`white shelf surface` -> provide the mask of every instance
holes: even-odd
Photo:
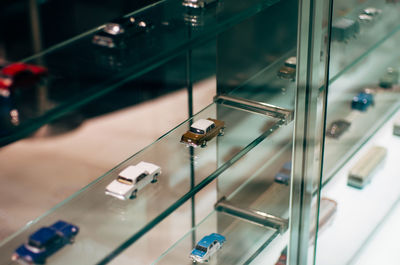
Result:
[[[400,179],[398,174],[400,167],[399,159],[400,155],[400,137],[392,135],[393,123],[393,116],[337,173],[327,185],[322,189],[322,196],[334,199],[338,202],[338,207],[336,216],[329,226],[320,233],[317,246],[317,257],[316,264],[330,265],[345,264],[368,264],[366,263],[355,263],[356,260],[369,259],[366,255],[383,257],[373,251],[366,252],[362,251],[366,245],[370,246],[379,245],[392,245],[392,242],[386,238],[384,242],[374,243],[374,239],[385,238],[372,236],[375,230],[385,225],[384,221],[400,197]],[[350,169],[366,152],[372,145],[379,145],[387,148],[388,152],[386,159],[375,173],[370,183],[362,189],[357,189],[347,185],[347,177]],[[396,234],[391,234],[392,241],[396,238]],[[399,264],[393,261],[384,264]],[[388,225],[394,223],[389,221],[385,223]],[[389,227],[381,230],[389,229],[389,232],[393,227]],[[312,258],[312,248],[309,253]],[[379,263],[383,263],[381,259]],[[363,252],[364,255],[359,255]]]

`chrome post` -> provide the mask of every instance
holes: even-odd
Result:
[[[321,1],[317,0],[300,0],[299,4],[297,62],[296,76],[297,84],[294,117],[295,126],[293,140],[291,196],[290,203],[290,219],[289,224],[290,238],[288,252],[288,265],[304,265],[309,264],[308,259],[310,240],[310,227],[317,226],[318,213],[315,220],[311,220],[311,211],[318,211],[318,207],[311,210],[313,196],[316,194],[319,203],[320,180],[322,173],[323,148],[325,125],[326,102],[329,58],[331,15],[332,0]],[[315,259],[315,244],[314,246],[314,257]]]
[[[222,199],[218,201],[215,205],[215,209],[220,212],[222,212],[256,224],[278,230],[282,234],[287,230],[288,226],[288,220],[260,211],[252,209],[244,209],[237,206],[226,200],[224,196]]]

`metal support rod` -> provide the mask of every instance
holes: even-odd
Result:
[[[282,234],[287,230],[288,226],[288,220],[266,213],[257,210],[251,209],[246,209],[240,208],[227,201],[224,196],[222,199],[218,201],[215,205],[216,210],[239,218],[259,225],[272,228],[278,230]]]
[[[310,231],[312,227],[317,227],[318,209],[311,206],[312,201],[315,190],[320,190],[320,183],[322,172],[323,149],[325,126],[326,100],[330,44],[329,37],[329,30],[331,26],[331,4],[333,0],[299,0],[298,38],[296,75],[297,85],[294,116],[295,127],[293,137],[292,174],[290,206],[290,238],[288,252],[288,265],[302,265],[313,264],[312,260],[315,256],[315,245],[314,249],[314,257],[308,257],[310,238]],[[320,195],[318,191],[317,202]]]
[[[228,95],[222,94],[214,97],[214,102],[234,108],[250,112],[269,116],[275,118],[279,119],[284,120],[286,124],[292,121],[293,117],[293,111],[266,103],[254,101],[242,98],[230,96]]]

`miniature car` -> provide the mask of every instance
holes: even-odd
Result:
[[[285,61],[284,66],[282,66],[279,70],[277,74],[279,78],[292,80],[293,81],[295,80],[296,72],[296,57],[290,57]]]
[[[207,119],[201,119],[195,122],[191,125],[190,130],[185,133],[181,138],[181,142],[189,146],[197,147],[199,146],[204,147],[207,145],[207,141],[211,140],[214,137],[218,135],[222,136],[224,134],[225,122],[214,119],[209,118]]]
[[[393,126],[393,134],[397,136],[400,136],[400,115],[399,115],[395,118]]]
[[[133,199],[137,197],[137,192],[142,189],[148,184],[157,182],[157,178],[161,173],[161,168],[154,164],[143,161],[134,166],[130,166],[120,172],[118,178],[110,183],[106,188],[105,193],[108,195],[110,195],[122,200]]]
[[[363,9],[362,13],[370,16],[375,17],[379,16],[382,12],[382,10],[377,8],[372,7],[368,7],[368,8]]]
[[[347,130],[348,130],[351,124],[351,123],[345,120],[343,120],[339,119],[331,123],[330,127],[328,128],[326,132],[326,136],[337,139],[338,138]]]
[[[289,183],[291,171],[291,161],[287,162],[286,162],[280,171],[276,174],[274,178],[275,182],[286,185],[290,184]]]
[[[362,92],[353,98],[351,105],[351,108],[357,110],[361,111],[365,111],[369,108],[368,107],[374,104],[373,96],[374,95]]]
[[[41,66],[23,63],[13,63],[3,67],[0,71],[0,89],[11,89],[18,86],[29,86],[33,85],[39,81],[42,77],[48,74],[47,68]]]
[[[319,204],[318,219],[318,230],[315,222],[312,223],[310,229],[310,242],[314,242],[316,234],[317,231],[318,235],[332,223],[335,217],[337,212],[338,204],[335,200],[329,198],[323,197],[321,197],[320,200]],[[311,216],[312,220],[315,220],[317,213],[316,211],[312,211]],[[314,201],[311,207],[314,209],[317,207],[317,201]]]
[[[21,264],[44,264],[47,258],[67,244],[72,244],[76,235],[80,232],[78,227],[69,223],[60,220],[48,227],[43,227],[38,230],[29,237],[28,242],[18,247],[13,255],[11,259],[20,263]]]
[[[284,251],[283,249],[280,256],[278,260],[275,264],[276,265],[286,265],[287,259],[287,247],[285,247]]]
[[[290,67],[296,69],[297,59],[294,55],[293,57],[289,57],[285,62],[285,64],[284,62],[285,66]]]
[[[190,255],[190,257],[194,262],[205,263],[203,262],[208,262],[211,257],[214,253],[220,249],[226,240],[227,239],[223,236],[217,233],[213,233],[204,237],[200,240],[192,251]]]
[[[206,6],[216,2],[219,0],[183,0],[182,5],[186,7],[195,8],[202,8],[206,7]]]
[[[383,88],[391,88],[394,86],[392,85],[398,84],[399,80],[399,71],[396,69],[392,67],[388,67],[385,74],[379,79],[379,86]]]
[[[371,24],[374,20],[375,19],[371,16],[366,14],[359,14],[358,17],[358,21],[363,24]]]
[[[339,19],[333,23],[332,28],[332,39],[341,42],[345,42],[349,39],[356,36],[356,34],[358,34],[360,29],[358,21],[356,21],[346,18],[341,18]]]
[[[145,32],[152,28],[145,21],[137,19],[134,17],[127,18],[119,18],[112,21],[106,24],[102,31],[93,36],[92,42],[97,45],[104,47],[111,48],[121,48],[126,46],[126,43],[129,37],[137,35]]]

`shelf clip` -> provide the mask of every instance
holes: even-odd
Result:
[[[282,234],[287,230],[288,226],[288,220],[266,213],[257,210],[251,209],[246,209],[240,208],[227,201],[225,197],[224,197],[216,203],[214,207],[217,211],[233,216],[237,217],[243,220],[247,221],[266,227],[272,228],[278,230]]]
[[[293,110],[291,110],[272,105],[267,103],[255,101],[223,94],[214,97],[214,102],[223,105],[237,109],[258,114],[264,115],[283,120],[285,124],[290,123],[293,119]]]

